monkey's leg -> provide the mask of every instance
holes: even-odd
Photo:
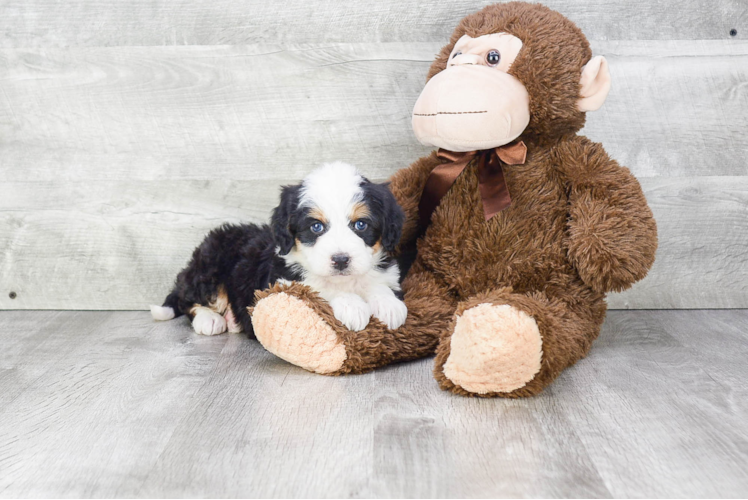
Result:
[[[276,286],[271,289],[257,294],[257,302],[252,312],[252,321],[256,337],[268,351],[289,362],[313,372],[332,375],[365,372],[394,362],[420,358],[433,354],[440,336],[449,328],[456,304],[447,291],[439,285],[432,275],[419,269],[417,262],[403,284],[408,314],[405,324],[395,330],[389,330],[374,317],[363,331],[351,332],[337,321],[329,304],[305,285]]]
[[[441,337],[436,356],[434,374],[441,387],[458,394],[487,397],[523,397],[535,395],[554,380],[563,370],[585,356],[598,334],[604,315],[605,305],[602,301],[573,308],[568,304],[557,299],[552,299],[539,292],[527,294],[514,294],[508,288],[484,293],[459,303],[452,327]]]

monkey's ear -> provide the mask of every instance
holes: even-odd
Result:
[[[583,67],[580,82],[581,88],[580,93],[581,97],[577,105],[579,110],[583,112],[594,111],[600,108],[604,102],[611,88],[611,78],[606,59],[602,56],[597,56],[593,58]]]

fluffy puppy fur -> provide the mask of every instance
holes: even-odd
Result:
[[[210,232],[194,252],[188,265],[177,277],[174,289],[160,306],[150,306],[154,320],[168,320],[186,313],[197,333],[208,335],[244,331],[253,336],[251,321],[247,308],[254,305],[256,291],[266,289],[277,282],[294,281],[304,283],[329,302],[337,319],[352,331],[366,328],[372,315],[392,330],[402,325],[408,312],[400,296],[400,269],[392,254],[401,236],[404,214],[386,185],[372,183],[349,165],[339,162],[324,165],[311,173],[300,184],[282,188],[279,206],[274,210],[270,225],[226,224]]]

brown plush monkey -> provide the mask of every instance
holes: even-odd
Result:
[[[252,321],[257,338],[271,352],[299,366],[323,374],[359,373],[394,362],[436,354],[435,376],[441,387],[463,395],[518,397],[537,394],[564,369],[586,355],[604,320],[606,292],[624,290],[645,276],[652,265],[657,245],[656,225],[639,184],[629,171],[609,158],[602,146],[576,134],[585,123],[585,112],[597,109],[606,98],[611,82],[604,58],[592,58],[588,42],[579,29],[562,15],[538,4],[514,2],[490,6],[463,19],[429,70],[429,80],[413,111],[413,128],[421,142],[441,148],[394,175],[390,187],[408,216],[401,247],[417,243],[418,256],[402,285],[409,314],[404,326],[392,332],[374,319],[365,330],[352,333],[335,320],[330,307],[302,285],[278,286],[259,294]]]

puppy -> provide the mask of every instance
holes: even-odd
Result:
[[[324,165],[311,173],[300,184],[282,188],[279,206],[273,210],[271,225],[226,224],[212,231],[195,250],[187,267],[178,274],[175,286],[162,306],[150,306],[155,320],[168,320],[183,314],[188,315],[196,332],[205,335],[244,331],[253,336],[251,319],[246,308],[254,305],[254,293],[278,282],[296,281],[308,285],[330,303],[336,318],[351,330],[363,330],[373,316],[392,329],[402,326],[407,316],[407,308],[400,298],[400,273],[398,264],[392,254],[401,236],[404,214],[386,185],[372,183],[347,164],[339,162]]]

